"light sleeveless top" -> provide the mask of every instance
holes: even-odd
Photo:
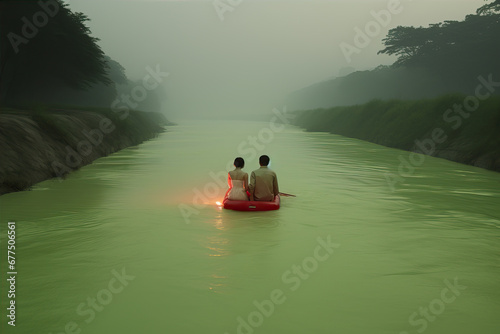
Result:
[[[244,184],[243,176],[246,174],[241,169],[237,169],[229,173],[229,177],[231,180],[231,189],[228,195],[228,199],[231,200],[248,200],[248,198]],[[232,178],[234,177],[235,179]]]

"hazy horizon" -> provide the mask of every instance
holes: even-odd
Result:
[[[233,2],[232,10],[217,12],[212,1],[149,1],[145,0],[125,1],[110,0],[103,2],[84,0],[66,0],[73,11],[84,12],[90,19],[88,25],[105,53],[125,67],[128,77],[137,80],[147,75],[146,67],[157,67],[170,74],[164,83],[168,100],[163,110],[169,119],[194,118],[250,118],[270,112],[273,107],[283,108],[285,97],[291,92],[334,77],[349,67],[359,70],[371,69],[381,64],[390,65],[396,58],[376,54],[382,47],[382,40],[390,29],[399,26],[422,26],[447,20],[461,20],[486,2],[482,0],[459,1],[443,0],[401,1],[397,14],[392,14],[386,27],[380,26],[380,32],[375,31],[367,46],[359,49],[359,53],[352,54],[350,64],[339,46],[346,42],[354,47],[355,28],[364,29],[369,22],[376,22],[372,13],[387,9],[390,1],[287,1],[283,0],[265,1],[246,0]]]

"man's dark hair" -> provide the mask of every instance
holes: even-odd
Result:
[[[268,166],[269,162],[270,162],[270,158],[266,155],[261,155],[263,156],[260,156],[259,160],[259,164],[262,166]]]
[[[239,168],[243,168],[245,163],[244,164],[244,159],[240,157],[237,157],[234,161],[234,166]]]

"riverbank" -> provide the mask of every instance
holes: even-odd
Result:
[[[442,96],[434,99],[409,101],[397,100],[390,100],[386,101],[376,100],[360,105],[301,111],[296,111],[295,125],[302,127],[309,131],[327,132],[363,140],[390,147],[424,154],[500,172],[500,96],[492,96],[484,100],[469,97],[459,94]]]
[[[0,113],[0,194],[24,190],[39,182],[56,177],[62,178],[70,172],[88,164],[97,159],[125,148],[139,144],[156,136],[164,130],[164,126],[171,125],[160,113],[133,111],[119,114],[107,109],[52,108],[24,109],[12,109],[2,108]]]

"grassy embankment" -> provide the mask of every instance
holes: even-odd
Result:
[[[90,163],[94,160],[130,146],[133,146],[152,138],[164,131],[163,125],[169,125],[168,121],[161,114],[148,112],[132,111],[125,117],[110,110],[86,108],[53,108],[15,109],[1,108],[0,113],[0,194],[24,190],[41,181],[56,177],[61,177],[72,171]]]
[[[469,113],[464,105],[465,95],[456,94],[444,96],[435,99],[408,101],[396,100],[385,101],[376,100],[360,105],[303,111],[297,111],[295,124],[309,131],[316,131],[327,132],[363,140],[390,147],[422,153],[462,163],[480,167],[500,172],[500,96],[493,96],[479,103],[479,107]],[[438,141],[433,140],[433,132],[440,133],[440,128],[443,132]],[[453,112],[454,106],[459,106],[464,112]],[[423,149],[419,148],[417,141],[426,143]],[[434,143],[435,149],[431,150]]]

